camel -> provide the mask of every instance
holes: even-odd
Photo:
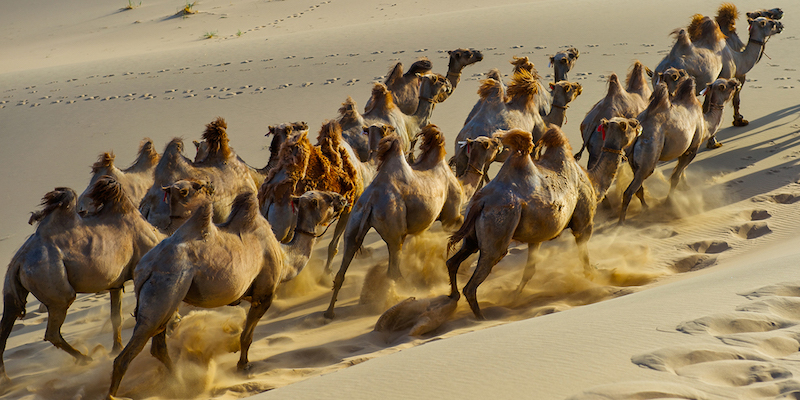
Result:
[[[664,82],[667,86],[670,96],[674,95],[677,88],[679,82],[684,78],[688,76],[687,72],[682,69],[678,69],[674,67],[671,67],[662,72],[655,73],[654,77],[656,85],[661,82]]]
[[[152,224],[168,234],[178,228],[169,217],[169,207],[165,200],[165,194],[163,189],[182,179],[193,178],[210,183],[214,188],[213,200],[216,222],[224,221],[228,216],[233,198],[243,191],[257,192],[259,179],[252,173],[252,169],[243,162],[228,145],[227,124],[221,117],[206,125],[203,138],[209,145],[209,155],[196,164],[183,155],[183,141],[179,138],[173,139],[167,146],[154,172],[154,182],[141,202],[139,208],[143,216]]]
[[[165,193],[165,202],[168,203],[170,212],[169,217],[175,227],[179,227],[189,219],[194,211],[198,209],[201,204],[210,200],[214,191],[213,186],[209,183],[190,178],[180,180],[165,188],[163,188]]]
[[[148,188],[153,184],[153,172],[159,160],[159,156],[155,150],[152,139],[145,138],[140,145],[137,158],[131,166],[122,171],[114,165],[115,156],[113,152],[106,152],[101,154],[97,162],[92,165],[92,176],[89,184],[82,194],[78,197],[78,213],[92,213],[97,210],[91,209],[91,202],[87,196],[94,184],[103,176],[111,176],[122,185],[124,192],[130,197],[134,204],[139,204]]]
[[[598,202],[604,197],[624,156],[623,149],[633,141],[639,130],[639,123],[634,119],[617,117],[600,122],[606,133],[602,155],[594,167],[587,171],[578,165],[567,140],[560,128],[552,125],[540,140],[547,149],[540,159],[535,161],[529,155],[535,146],[530,132],[514,129],[502,134],[503,145],[511,149],[511,153],[494,179],[472,197],[463,225],[450,237],[449,248],[463,240],[461,247],[446,263],[451,283],[451,299],[458,300],[457,272],[460,266],[471,254],[480,251],[477,268],[462,291],[477,319],[484,319],[476,295],[478,286],[485,280],[493,268],[506,254],[512,240],[528,243],[528,260],[517,292],[521,291],[534,274],[536,254],[541,243],[559,236],[565,228],[570,228],[575,238],[586,276],[593,276],[586,244],[593,232],[593,220]]]
[[[556,83],[564,80],[568,80],[568,72],[573,68],[576,61],[579,57],[580,52],[576,48],[572,47],[561,51],[550,57],[550,64],[554,69],[554,80]]]
[[[489,168],[495,157],[503,151],[503,145],[499,138],[482,136],[474,139],[467,139],[462,145],[467,148],[465,150],[468,155],[468,166],[463,174],[457,177],[462,186],[464,194],[464,199],[470,199],[474,194],[478,190],[488,181],[487,176]]]
[[[254,328],[271,304],[278,285],[294,278],[306,266],[317,237],[317,227],[330,222],[338,216],[347,204],[343,196],[328,192],[312,191],[291,200],[299,212],[293,241],[282,246],[272,232],[268,222],[260,215],[256,195],[245,191],[234,200],[230,216],[223,224],[215,225],[212,221],[213,207],[210,201],[201,206],[186,223],[142,258],[135,271],[134,286],[137,303],[135,312],[136,324],[130,341],[114,361],[109,397],[116,395],[122,379],[132,359],[140,353],[148,340],[152,338],[151,353],[171,371],[172,365],[166,346],[166,325],[182,301],[202,308],[216,308],[246,300],[251,303],[240,339],[241,352],[237,370],[245,370],[249,367],[248,351],[252,342]]]
[[[448,79],[438,74],[428,74],[420,77],[421,82],[419,92],[419,105],[414,115],[405,115],[394,103],[392,94],[384,84],[376,83],[373,87],[370,106],[363,115],[358,113],[355,109],[355,103],[349,96],[340,110],[340,117],[338,121],[342,127],[343,135],[353,149],[357,151],[362,162],[366,160],[367,155],[363,154],[368,148],[367,138],[362,137],[363,127],[381,123],[394,127],[409,158],[413,161],[414,138],[421,129],[429,123],[435,104],[444,100],[452,91],[452,86]]]
[[[344,242],[345,251],[340,268],[334,279],[332,300],[324,316],[329,319],[334,318],[334,306],[349,266],[370,228],[375,228],[386,243],[389,251],[388,275],[394,279],[400,279],[399,254],[407,235],[414,235],[426,231],[436,220],[440,220],[446,229],[461,223],[462,190],[458,181],[444,160],[444,136],[437,126],[430,124],[419,133],[423,141],[419,160],[410,166],[403,155],[401,140],[397,135],[390,135],[381,140],[378,153],[379,165],[377,174],[371,184],[366,188],[353,208],[345,231]]]
[[[703,104],[703,115],[706,125],[706,129],[708,137],[706,147],[710,149],[722,147],[722,144],[716,141],[716,135],[722,118],[724,103],[731,100],[741,85],[739,81],[735,78],[726,79],[724,78],[719,78],[701,92],[705,97]]]
[[[616,73],[612,73],[608,79],[608,90],[606,96],[595,104],[586,115],[580,126],[581,133],[584,144],[574,158],[580,160],[584,149],[587,149],[589,156],[587,163],[587,168],[591,169],[599,159],[603,141],[598,130],[601,120],[615,117],[634,118],[646,108],[652,92],[647,82],[648,68],[636,59],[627,75],[625,88],[621,84]]]
[[[556,83],[550,83],[550,88],[552,92],[552,99],[550,111],[543,119],[546,124],[552,124],[561,127],[566,120],[566,110],[571,102],[582,93],[582,86],[578,83],[573,83],[563,80]]]
[[[70,345],[61,335],[61,327],[65,320],[68,308],[76,298],[76,293],[97,293],[108,290],[111,298],[111,315],[114,353],[121,350],[121,301],[123,284],[133,278],[134,267],[143,255],[159,243],[165,237],[142,218],[132,201],[124,192],[123,185],[108,175],[97,179],[87,195],[96,211],[82,216],[77,211],[77,194],[70,188],[60,187],[46,194],[42,201],[43,209],[32,214],[29,224],[37,224],[36,230],[13,256],[6,273],[3,293],[4,307],[0,328],[0,379],[8,382],[2,355],[16,319],[25,317],[26,296],[31,293],[47,308],[48,316],[45,340],[68,353],[83,365],[92,359]]]
[[[652,174],[659,161],[678,160],[670,179],[670,195],[681,180],[684,170],[694,158],[702,141],[707,138],[707,129],[702,106],[695,96],[695,79],[690,76],[680,82],[674,96],[670,98],[666,83],[661,83],[657,86],[649,105],[637,118],[640,122],[643,130],[642,134],[628,151],[628,160],[634,173],[633,179],[623,194],[619,224],[624,224],[628,206],[635,192],[644,207],[648,207],[644,198],[643,181]],[[714,107],[713,111],[720,118],[722,111],[722,104],[718,103],[718,108]],[[715,101],[725,101],[724,96],[714,96]],[[710,102],[707,108],[712,109]]]
[[[715,21],[724,37],[726,46],[723,52],[723,69],[718,77],[725,78],[735,78],[740,82],[746,82],[746,75],[760,60],[764,52],[765,46],[770,37],[781,32],[783,28],[782,23],[774,20],[782,18],[783,13],[781,9],[763,10],[747,13],[749,28],[749,39],[746,45],[742,42],[737,33],[735,25],[738,12],[734,4],[725,3],[720,6]],[[741,87],[739,87],[733,95],[734,118],[733,126],[745,126],[750,123],[740,114],[740,95]],[[692,35],[692,41],[702,40]],[[697,35],[706,34],[698,30]],[[697,19],[696,15],[693,24]]]
[[[395,103],[404,114],[412,115],[416,112],[419,102],[419,94],[420,76],[430,73],[432,68],[432,63],[426,57],[413,63],[409,70],[404,73],[402,63],[398,62],[390,71],[386,78],[384,83],[391,92]],[[472,64],[482,61],[483,56],[480,51],[460,48],[448,52],[449,58],[448,70],[445,76],[449,81],[453,90],[457,87],[464,68]],[[453,91],[447,93],[445,97],[441,98],[440,102],[445,100]],[[370,98],[364,109],[369,109],[371,105]]]
[[[455,153],[450,162],[454,167],[457,176],[463,175],[467,167],[467,155],[464,149],[457,143],[483,136],[491,136],[495,131],[516,128],[532,132],[536,139],[541,138],[546,126],[544,121],[540,115],[535,100],[540,84],[535,69],[531,72],[526,69],[521,69],[515,73],[512,81],[503,94],[503,83],[492,78],[484,79],[478,92],[483,102],[472,118],[468,121],[457,135]]]

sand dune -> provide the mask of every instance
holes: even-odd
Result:
[[[653,207],[645,213],[634,200],[625,227],[615,226],[620,195],[632,177],[625,168],[598,214],[588,249],[599,274],[592,280],[585,279],[570,234],[543,245],[536,275],[520,294],[514,295],[525,259],[525,247],[516,243],[481,287],[479,297],[488,322],[476,321],[463,300],[445,323],[429,333],[409,337],[412,324],[387,332],[372,331],[381,313],[410,296],[424,302],[450,292],[445,266],[447,234],[436,224],[430,233],[407,239],[401,269],[406,279],[397,283],[386,279],[387,248],[375,231],[366,236],[364,253],[351,266],[332,322],[321,316],[330,299],[330,278],[321,273],[329,235],[321,239],[306,270],[285,286],[257,328],[250,356],[254,366],[244,375],[235,373],[235,345],[246,305],[208,311],[182,306],[183,318],[167,342],[178,369],[172,376],[145,351],[134,360],[119,393],[134,398],[240,398],[268,391],[263,397],[316,398],[328,393],[355,398],[426,396],[572,398],[756,398],[797,396],[797,320],[796,228],[800,222],[800,191],[798,163],[797,39],[792,4],[740,1],[740,11],[783,6],[785,31],[769,41],[764,59],[749,73],[742,94],[742,113],[752,122],[745,128],[730,127],[732,112],[727,107],[718,137],[724,147],[700,153],[686,171],[691,189],[664,203],[673,162],[664,164],[644,183]],[[0,18],[4,57],[0,58],[0,120],[3,126],[0,226],[0,258],[9,260],[35,228],[25,224],[44,193],[60,185],[83,191],[91,165],[100,153],[114,150],[120,167],[132,162],[141,138],[151,137],[160,152],[171,138],[199,139],[205,124],[220,116],[226,118],[232,147],[249,164],[261,168],[268,159],[267,125],[306,120],[313,135],[349,95],[363,108],[373,82],[382,80],[397,60],[407,66],[422,56],[432,59],[434,72],[446,72],[448,50],[468,46],[482,51],[485,60],[466,68],[452,97],[437,106],[432,119],[448,136],[447,152],[476,99],[479,82],[492,67],[509,74],[512,56],[528,56],[549,79],[548,56],[565,47],[576,47],[582,53],[569,77],[583,86],[583,93],[570,105],[564,130],[575,149],[580,145],[579,123],[591,106],[604,95],[609,73],[624,74],[636,58],[653,68],[673,44],[668,32],[687,23],[694,12],[714,15],[717,5],[680,0],[666,5],[653,2],[532,1],[399,3],[342,0],[225,2],[212,0],[195,3],[196,15],[176,16],[184,1],[120,2],[68,0],[56,3],[32,1],[6,4]],[[112,360],[108,294],[79,294],[63,328],[65,339],[95,359],[87,365],[75,365],[71,357],[42,340],[47,318],[30,295],[25,319],[17,321],[5,353],[6,368],[13,381],[1,398],[101,398],[107,390]],[[128,285],[123,302],[123,342],[131,336],[135,301]],[[474,265],[474,257],[460,270],[459,282],[466,282]],[[739,32],[746,35],[744,18],[739,19]]]

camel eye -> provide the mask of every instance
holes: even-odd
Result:
[[[562,58],[561,61],[564,65],[565,64],[568,62],[568,59],[564,58]]]
[[[627,123],[625,122],[620,122],[619,125],[620,129],[624,131],[627,130]]]

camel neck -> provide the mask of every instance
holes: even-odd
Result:
[[[718,129],[722,119],[723,115],[724,104],[719,104],[712,102],[708,108],[708,110],[703,115],[706,125],[708,131],[707,134],[709,136],[714,136]]]
[[[420,129],[428,124],[430,120],[435,104],[431,98],[421,95],[419,97],[419,103],[416,111],[413,117],[417,120],[417,125]]]
[[[751,70],[760,60],[766,44],[765,40],[756,30],[752,30],[748,42],[743,51],[739,52],[735,51],[733,53],[733,57],[736,68],[735,76],[742,76]]]
[[[284,282],[292,279],[300,273],[307,264],[312,250],[316,242],[317,237],[313,230],[304,229],[300,227],[303,225],[301,216],[298,214],[298,226],[295,230],[293,238],[288,244],[280,244],[284,254],[284,267],[281,281]]]
[[[610,146],[604,146],[598,160],[592,169],[588,171],[589,178],[593,185],[595,190],[597,202],[602,201],[615,178],[620,164],[625,159],[624,150],[620,149],[616,146],[608,144]]]
[[[545,122],[548,124],[553,124],[561,127],[566,119],[566,109],[570,106],[566,105],[561,105],[554,102],[551,106],[550,112],[548,114],[545,118]]]
[[[478,189],[482,179],[483,179],[484,175],[483,171],[482,171],[471,163],[468,163],[467,170],[459,178],[459,182],[461,183],[464,193],[464,197],[467,199],[471,198],[474,193]]]

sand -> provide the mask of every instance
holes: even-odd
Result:
[[[178,369],[172,376],[146,350],[133,362],[119,393],[132,398],[218,397],[351,398],[465,397],[604,398],[759,398],[798,395],[796,298],[800,292],[796,227],[800,221],[800,188],[795,143],[799,132],[796,22],[790,3],[739,2],[740,11],[782,6],[786,30],[769,41],[764,59],[750,72],[742,94],[742,113],[752,122],[746,128],[731,128],[732,110],[726,106],[718,150],[700,152],[686,172],[692,190],[677,193],[672,205],[663,204],[673,163],[664,164],[644,183],[655,207],[644,215],[634,200],[625,228],[615,228],[615,210],[601,209],[589,250],[599,275],[590,281],[583,276],[571,234],[545,244],[536,275],[520,295],[513,295],[525,258],[525,247],[515,243],[478,292],[488,322],[476,321],[462,299],[450,320],[423,336],[372,332],[380,313],[406,298],[433,299],[449,292],[444,264],[446,235],[437,224],[430,233],[408,240],[401,269],[407,280],[396,284],[385,279],[386,246],[374,231],[367,236],[365,253],[350,268],[332,322],[321,317],[330,297],[330,280],[321,273],[329,234],[321,239],[306,270],[284,288],[256,329],[248,373],[236,374],[235,342],[246,305],[206,311],[182,307],[183,319],[167,342]],[[152,137],[159,152],[173,136],[197,141],[207,123],[219,116],[226,118],[232,147],[249,164],[261,168],[269,158],[267,126],[306,120],[313,136],[325,119],[334,118],[341,102],[351,95],[362,108],[374,81],[379,81],[398,60],[407,66],[423,55],[432,59],[435,73],[447,71],[447,50],[468,46],[483,51],[484,61],[466,68],[456,92],[436,108],[432,120],[446,133],[451,154],[452,142],[477,97],[479,81],[491,67],[509,73],[511,56],[529,56],[543,75],[551,74],[546,57],[570,45],[582,52],[570,79],[583,85],[583,93],[570,105],[564,130],[575,149],[580,143],[578,125],[589,108],[604,95],[609,73],[624,74],[636,58],[653,68],[673,43],[669,32],[686,24],[694,12],[713,15],[718,4],[680,0],[669,3],[623,1],[459,1],[383,3],[371,0],[198,2],[190,16],[175,16],[186,2],[172,1],[113,2],[68,0],[56,3],[35,1],[6,3],[0,16],[0,119],[2,123],[0,260],[9,260],[35,228],[25,223],[45,193],[60,185],[82,191],[88,182],[90,166],[103,151],[114,151],[120,166],[131,164],[141,138]],[[75,365],[70,356],[42,340],[47,316],[30,295],[25,319],[17,322],[3,357],[13,385],[3,388],[3,398],[101,398],[107,390],[112,360],[108,294],[79,294],[62,329],[65,339],[95,359],[87,365]],[[132,335],[134,297],[128,289],[123,300],[124,342]],[[627,172],[609,197],[614,206],[631,175]],[[459,282],[468,280],[474,258],[462,267]],[[740,35],[746,35],[744,18],[739,20]]]

